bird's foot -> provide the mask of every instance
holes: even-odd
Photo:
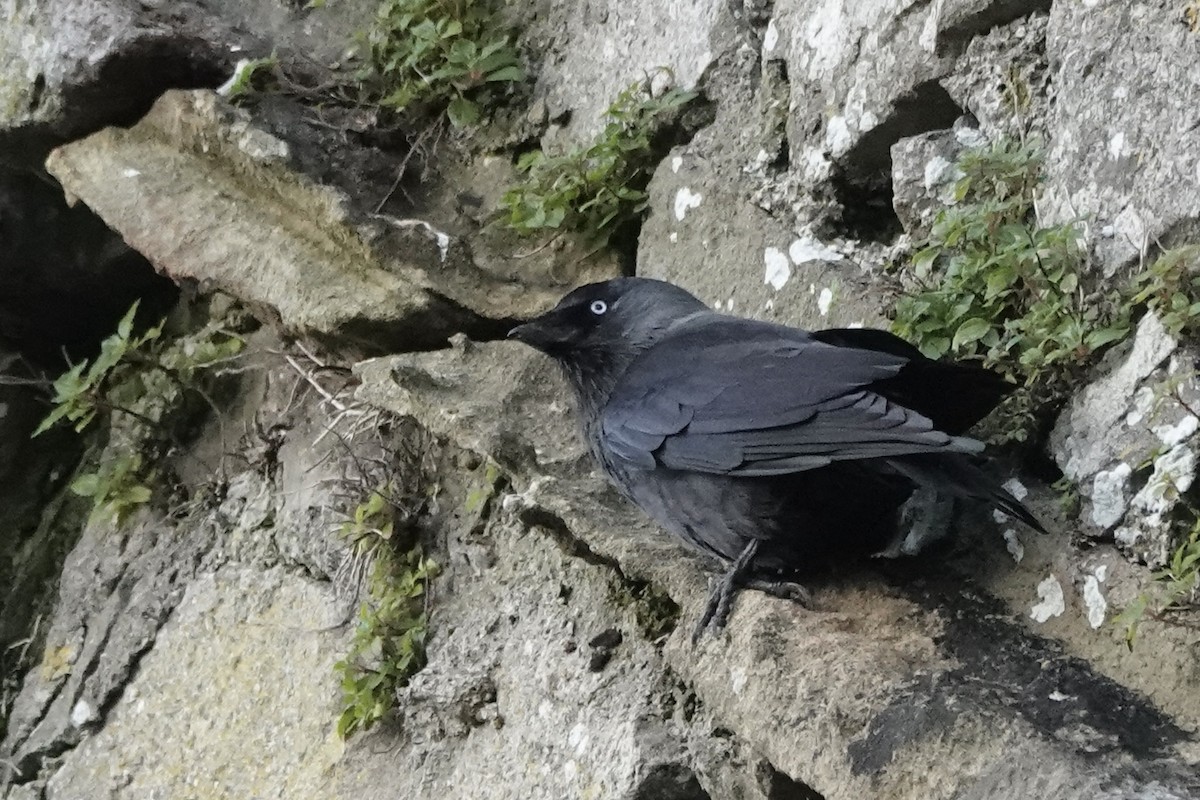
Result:
[[[710,624],[715,632],[723,629],[731,611],[733,599],[739,587],[743,582],[743,578],[757,551],[759,540],[751,540],[733,563],[728,571],[718,579],[709,596],[703,613],[693,631],[692,638],[693,644],[697,643]]]
[[[774,597],[794,602],[807,609],[811,609],[815,607],[811,592],[803,585],[793,582],[781,580],[770,580],[758,578],[753,578],[745,582],[744,587],[761,591]]]

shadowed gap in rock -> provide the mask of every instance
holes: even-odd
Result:
[[[90,357],[135,300],[140,300],[141,322],[156,322],[176,301],[179,289],[168,279],[157,274],[148,261],[130,247],[84,204],[68,205],[58,184],[44,173],[0,170],[0,342],[52,373],[64,369],[63,352],[73,359]]]
[[[762,761],[757,768],[757,776],[759,785],[768,800],[825,800],[824,796],[804,783],[795,780],[784,773],[774,768],[769,762]]]
[[[710,796],[701,786],[694,772],[683,764],[660,764],[651,768],[630,796],[632,800],[711,800]]]
[[[843,210],[839,233],[858,239],[888,243],[902,232],[903,228],[893,208],[892,167],[891,147],[902,139],[930,131],[949,128],[964,112],[937,81],[928,81],[918,85],[894,102],[886,117],[876,126],[864,134],[852,148],[838,160],[832,182],[835,196]]]
[[[37,631],[34,621],[52,600],[56,578],[83,522],[63,523],[58,498],[62,496],[83,451],[82,439],[63,427],[31,440],[31,433],[50,409],[47,382],[67,370],[69,362],[92,357],[135,300],[140,300],[140,325],[154,324],[175,305],[180,291],[171,281],[158,275],[146,259],[130,248],[83,204],[68,206],[60,186],[43,173],[0,169],[0,588],[0,740],[6,732],[7,716],[19,674],[29,667],[24,655],[41,652],[35,639],[46,634],[44,625]]]
[[[52,149],[64,143],[82,138],[108,126],[130,126],[146,114],[159,96],[169,89],[216,88],[225,80],[232,66],[230,55],[215,45],[200,38],[170,33],[135,42],[110,56],[97,67],[91,80],[62,87],[61,102],[64,108],[60,121],[25,126],[0,132],[0,165],[37,169]],[[37,107],[47,91],[45,76],[39,75],[33,81],[31,107]]]

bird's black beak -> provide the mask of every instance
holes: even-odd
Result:
[[[560,321],[550,312],[530,320],[511,329],[507,335],[507,339],[521,342],[543,352],[550,352],[565,339],[569,332],[562,329]]]

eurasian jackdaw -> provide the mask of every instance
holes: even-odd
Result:
[[[584,438],[597,462],[618,489],[660,525],[696,549],[732,564],[711,596],[696,632],[724,625],[733,595],[741,585],[804,601],[803,589],[778,577],[837,556],[874,553],[884,548],[894,535],[898,509],[917,487],[984,502],[1044,532],[1036,518],[977,464],[984,444],[961,434],[990,411],[1011,387],[998,374],[975,366],[929,360],[913,346],[883,330],[839,329],[814,332],[719,314],[682,288],[654,279],[622,278],[583,286],[567,294],[554,309],[513,329],[508,336],[543,351],[559,363],[575,393]]]

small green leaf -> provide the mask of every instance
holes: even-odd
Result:
[[[90,497],[95,495],[98,491],[100,478],[99,473],[85,473],[80,475],[71,483],[70,488],[74,494],[85,497]]]
[[[452,100],[447,109],[448,116],[452,125],[461,128],[473,125],[480,119],[480,109],[477,104],[461,96]]]
[[[511,82],[519,82],[525,79],[524,71],[519,66],[506,66],[488,73],[486,77],[486,82],[500,82],[504,81]]]
[[[987,320],[979,318],[972,318],[961,324],[956,331],[952,343],[952,349],[957,350],[982,338],[991,329],[991,325]]]

